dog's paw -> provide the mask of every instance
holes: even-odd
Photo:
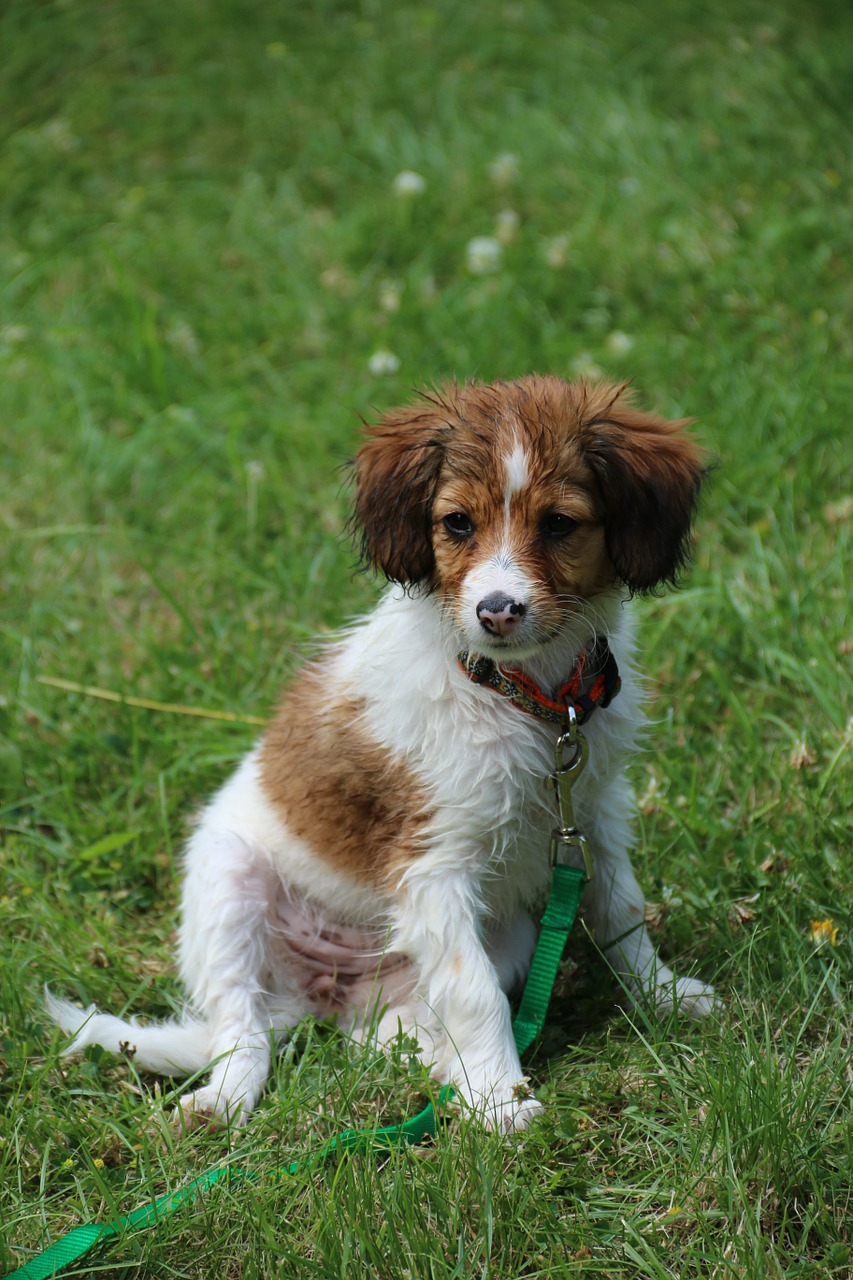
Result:
[[[694,1019],[699,1020],[722,1010],[722,1002],[711,986],[696,978],[684,977],[676,978],[670,971],[659,968],[652,983],[641,986],[632,983],[634,997],[638,1002],[650,1005],[659,1016],[663,1017],[674,1011],[679,1012]]]
[[[463,1105],[473,1117],[486,1128],[507,1134],[517,1133],[526,1128],[545,1108],[533,1095],[525,1077],[512,1084],[498,1087],[481,1084],[479,1088],[473,1088],[470,1079],[459,1085],[458,1093]]]
[[[533,1096],[525,1098],[514,1097],[499,1103],[492,1097],[484,1104],[483,1121],[486,1128],[494,1129],[507,1135],[523,1131],[539,1115],[545,1110],[542,1104]]]
[[[241,1126],[247,1117],[240,1102],[232,1102],[214,1087],[205,1086],[181,1097],[172,1117],[177,1128],[187,1131],[203,1127],[210,1127]]]
[[[723,1005],[722,1001],[715,993],[713,988],[699,979],[683,977],[677,978],[668,991],[669,1007],[673,1007],[697,1020],[704,1018],[712,1014],[721,1012]]]

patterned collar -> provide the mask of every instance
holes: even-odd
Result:
[[[568,707],[573,706],[578,724],[583,724],[598,707],[605,708],[619,692],[621,681],[616,663],[605,637],[597,636],[580,654],[574,669],[568,679],[559,689],[554,700],[547,697],[530,677],[515,669],[501,670],[492,659],[470,651],[460,653],[458,659],[461,669],[475,683],[484,685],[505,697],[526,714],[564,725],[568,717]]]

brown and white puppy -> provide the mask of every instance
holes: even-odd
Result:
[[[402,1030],[417,1037],[434,1068],[490,1124],[521,1128],[540,1105],[523,1090],[507,995],[526,976],[549,878],[549,831],[555,822],[546,786],[559,726],[525,714],[494,690],[472,682],[458,664],[459,651],[475,651],[554,696],[595,636],[606,638],[622,672],[622,693],[588,723],[589,764],[577,787],[576,810],[596,867],[583,905],[600,947],[637,995],[663,1011],[677,1004],[698,1017],[713,1007],[713,991],[696,979],[675,977],[657,956],[643,923],[644,901],[629,861],[633,799],[623,771],[642,723],[639,682],[634,671],[630,596],[673,581],[684,562],[704,460],[684,425],[635,408],[623,387],[534,376],[510,383],[451,385],[385,417],[369,431],[356,459],[356,518],[366,556],[392,583],[376,606],[296,678],[267,733],[205,810],[186,848],[179,968],[191,1001],[183,1021],[144,1027],[47,997],[53,1017],[76,1037],[70,1047],[133,1045],[137,1065],[159,1072],[189,1074],[213,1063],[209,1082],[182,1100],[186,1112],[246,1119],[268,1076],[272,1039],[289,1031],[306,1015],[342,1017],[357,1038],[377,1030],[383,1040]]]

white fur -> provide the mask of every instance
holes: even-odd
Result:
[[[455,607],[456,621],[465,647],[500,659],[502,650],[484,633],[477,614],[477,606],[484,597],[493,592],[501,593],[514,600],[529,601],[534,587],[533,580],[516,561],[509,546],[502,546],[490,559],[475,569],[466,577],[464,588]],[[513,658],[521,658],[536,655],[541,647],[537,640],[539,623],[535,609],[529,606],[524,615],[517,624],[512,634]]]
[[[297,969],[281,957],[277,905],[284,895],[349,928],[366,928],[404,959],[381,983],[368,975],[352,991],[348,1015],[354,1036],[365,1037],[376,1024],[383,1039],[402,1029],[418,1036],[436,1069],[488,1123],[508,1129],[524,1126],[540,1105],[525,1093],[506,994],[524,978],[536,936],[532,919],[549,886],[548,837],[555,820],[546,779],[552,767],[556,727],[525,715],[496,693],[470,682],[457,665],[460,633],[435,595],[403,592],[392,586],[373,612],[353,626],[330,656],[325,688],[331,705],[357,697],[363,708],[358,730],[406,768],[433,809],[420,855],[385,889],[335,867],[334,850],[313,849],[293,835],[263,789],[257,750],[251,753],[208,805],[187,847],[179,951],[181,976],[194,1011],[181,1022],[144,1027],[50,998],[48,1009],[60,1026],[76,1035],[69,1052],[97,1042],[115,1051],[131,1046],[137,1065],[156,1071],[192,1072],[212,1062],[210,1081],[183,1100],[185,1113],[246,1118],[265,1086],[273,1042],[316,1008]],[[596,632],[607,636],[622,673],[622,691],[609,708],[596,712],[588,726],[589,764],[576,789],[576,813],[596,864],[585,902],[586,918],[616,972],[662,1011],[677,1003],[699,1016],[714,1004],[710,987],[674,976],[658,958],[643,922],[644,900],[629,861],[633,801],[622,771],[641,724],[640,689],[634,670],[631,609],[616,588],[569,612],[559,633],[533,650],[524,670],[551,692],[569,674],[581,649]],[[487,564],[469,584],[471,599],[508,581]],[[511,482],[519,481],[522,463],[513,457],[506,468]]]
[[[504,462],[506,474],[505,499],[505,514],[509,515],[511,497],[525,488],[529,480],[529,465],[527,455],[521,443],[516,441],[515,446]]]

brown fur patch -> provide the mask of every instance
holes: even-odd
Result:
[[[304,669],[286,694],[261,746],[260,763],[262,781],[267,797],[281,812],[290,831],[330,864],[349,874],[380,882],[398,865],[409,861],[419,852],[419,836],[427,819],[426,802],[409,770],[369,739],[359,722],[361,708],[357,698],[330,698],[327,680],[327,664],[320,661]]]

